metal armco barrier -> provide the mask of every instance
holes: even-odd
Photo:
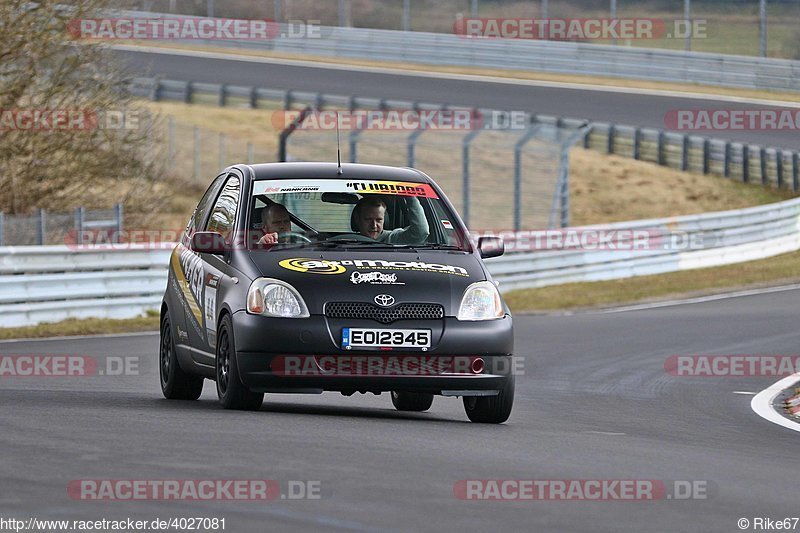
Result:
[[[737,88],[800,91],[800,61],[792,60],[582,43],[518,39],[472,38],[451,34],[341,27],[320,26],[319,37],[282,38],[243,41],[231,40],[194,40],[185,42],[212,46],[318,56],[481,68],[492,68],[625,78]],[[122,12],[124,16],[158,18],[171,16],[165,13]],[[280,35],[291,34],[288,24],[281,24]]]
[[[729,264],[768,257],[800,249],[800,198],[784,202],[745,209],[661,219],[643,220],[585,227],[581,229],[626,230],[649,230],[659,233],[680,233],[703,245],[697,249],[593,250],[570,251],[558,250],[512,253],[487,261],[487,266],[503,291],[575,282],[616,279]],[[66,246],[0,248],[0,326],[9,327],[56,321],[75,317],[130,318],[159,307],[166,284],[166,271],[172,243],[163,243],[158,249],[136,248],[114,250],[107,246],[98,250],[70,248]]]

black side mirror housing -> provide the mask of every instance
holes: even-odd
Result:
[[[192,235],[190,243],[190,249],[195,252],[201,253],[224,254],[229,248],[228,244],[223,236],[219,233],[211,231],[202,231],[200,232],[196,232]]]
[[[488,258],[500,256],[504,254],[504,243],[502,237],[490,236],[480,237],[477,245],[481,258]]]

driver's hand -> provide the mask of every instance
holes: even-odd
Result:
[[[278,243],[278,235],[277,231],[272,233],[266,233],[262,236],[258,242],[258,244],[274,244]]]

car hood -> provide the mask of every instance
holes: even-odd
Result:
[[[465,289],[472,283],[485,280],[486,276],[478,258],[472,254],[440,251],[376,251],[349,250],[325,251],[305,249],[254,251],[249,255],[263,276],[283,280],[297,289],[305,301],[311,314],[322,314],[326,302],[374,302],[376,295],[387,294],[393,297],[395,303],[417,302],[443,304],[445,316],[456,316]]]

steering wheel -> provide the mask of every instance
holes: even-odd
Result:
[[[313,241],[303,234],[293,232],[282,232],[278,234],[278,239],[285,238],[291,239],[295,238],[301,242],[310,243]]]
[[[362,235],[358,233],[346,233],[331,237],[326,240],[333,242],[340,241],[351,241],[353,240],[367,242],[375,242],[375,240],[369,237]]]

